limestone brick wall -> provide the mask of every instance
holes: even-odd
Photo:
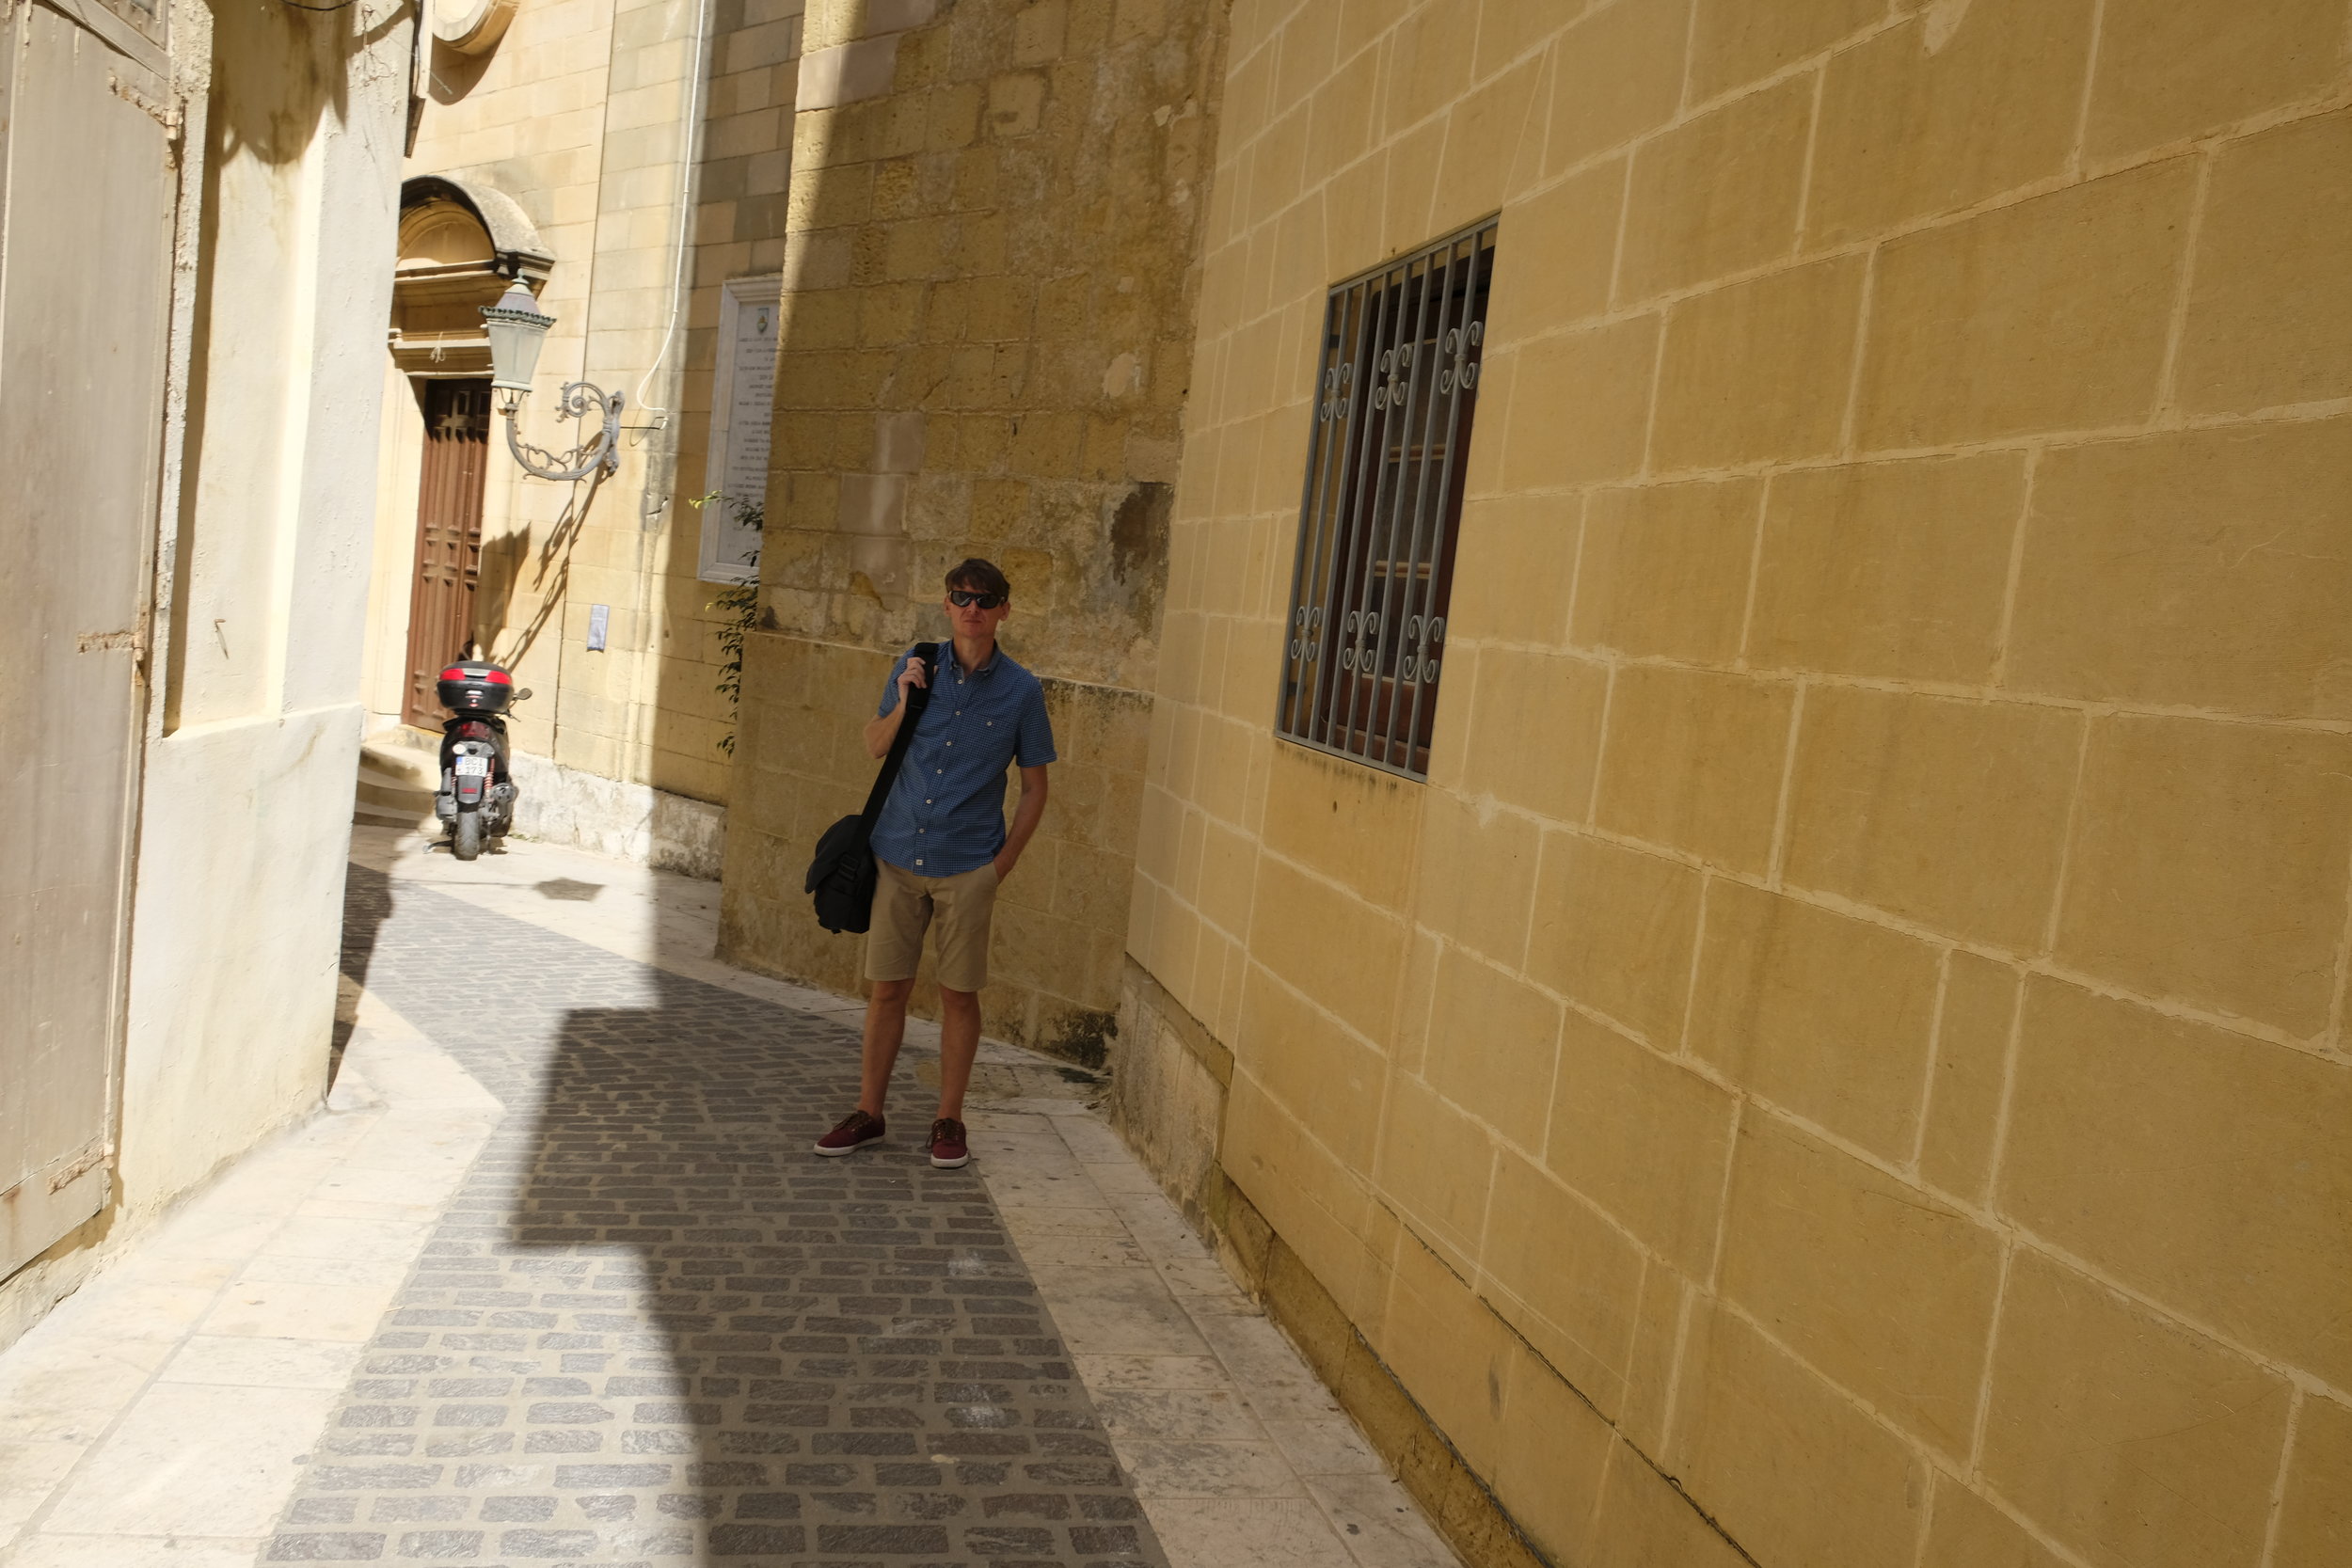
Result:
[[[578,427],[556,420],[555,389],[580,375],[628,397],[621,469],[594,489],[527,478],[503,451],[503,429],[495,430],[485,509],[482,620],[496,630],[493,648],[538,695],[516,711],[519,746],[582,773],[706,801],[725,801],[732,767],[721,742],[733,727],[729,702],[720,693],[715,585],[696,577],[702,515],[689,502],[705,489],[721,283],[779,272],[803,0],[705,0],[683,6],[637,0],[525,0],[503,40],[484,56],[436,52],[433,97],[404,174],[450,173],[504,191],[527,211],[556,262],[539,299],[557,319],[542,355],[539,390],[526,406],[523,436],[546,447],[568,446]],[[413,398],[396,387],[382,473],[370,672],[371,706],[389,720],[399,714],[414,545],[419,421]],[[608,606],[607,648],[586,648],[591,606]],[[628,813],[581,828],[586,844],[633,826]]]
[[[1185,390],[1223,10],[1205,0],[839,0],[812,7],[799,84],[763,577],[763,618],[746,667],[744,731],[729,844],[722,949],[735,961],[854,991],[861,943],[817,927],[801,886],[807,858],[824,826],[861,804],[876,768],[859,741],[898,649],[944,635],[943,572],[967,555],[995,559],[1015,587],[1004,646],[1045,680],[1059,753],[1044,824],[1004,892],[985,1013],[991,1034],[1099,1062],[1115,1014],[1166,563],[1167,525]]]
[[[542,355],[540,391],[530,402],[531,435],[545,446],[563,427],[551,428],[553,388],[582,372],[597,213],[605,100],[611,85],[614,10],[612,0],[526,0],[491,54],[466,57],[436,46],[431,95],[402,177],[447,173],[476,176],[520,203],[557,261],[540,293],[541,307],[558,318]],[[518,746],[543,755],[555,748],[563,618],[560,560],[539,561],[575,498],[570,489],[527,479],[494,447],[484,494],[484,626],[500,628],[492,647],[539,696],[517,709],[512,729]],[[421,407],[388,360],[387,422],[394,427],[381,471],[374,581],[372,589],[368,702],[380,722],[398,721],[405,687],[410,594],[416,550],[418,446],[421,439]]]
[[[1232,1212],[1236,1253],[1295,1259],[1337,1314],[1311,1334],[1359,1338],[1474,1480],[1432,1503],[1482,1560],[1832,1568],[2313,1568],[2352,1560],[2352,1058],[2344,1027],[2352,813],[2352,117],[2343,4],[2189,0],[1486,0],[1339,5],[1244,0],[1235,7],[1137,862],[1128,1032],[1136,1117],[1221,1131],[1221,1177],[1179,1173],[1207,1213]],[[1500,247],[1430,781],[1416,784],[1276,741],[1270,728],[1324,290],[1363,267],[1499,210]]]

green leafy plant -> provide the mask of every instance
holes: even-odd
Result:
[[[754,550],[745,580],[723,588],[705,607],[722,617],[717,637],[722,657],[715,691],[729,700],[730,729],[717,742],[719,751],[732,758],[736,745],[745,641],[758,615],[758,550]],[[763,505],[714,491],[691,501],[698,509],[714,503],[726,507],[739,524],[759,533],[765,529]]]

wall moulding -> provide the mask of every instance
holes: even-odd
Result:
[[[431,8],[433,37],[437,44],[463,55],[485,55],[501,40],[519,7],[519,0],[443,0]]]

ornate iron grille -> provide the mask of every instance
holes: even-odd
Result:
[[[1310,463],[1305,482],[1277,729],[1291,739],[1415,778],[1426,777],[1444,650],[1446,622],[1497,230],[1492,219],[1332,290],[1328,298]]]

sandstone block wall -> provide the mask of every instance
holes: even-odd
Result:
[[[780,272],[803,0],[700,0],[685,6],[639,0],[528,0],[496,47],[477,57],[437,50],[431,100],[403,177],[451,173],[503,192],[522,205],[555,261],[539,303],[556,316],[521,427],[524,440],[558,450],[579,438],[579,426],[556,420],[558,387],[581,376],[628,396],[621,469],[593,489],[528,478],[505,452],[502,421],[492,431],[478,622],[536,698],[517,710],[513,731],[522,749],[586,773],[705,801],[725,801],[732,769],[720,742],[732,727],[710,601],[720,586],[696,578],[702,515],[688,502],[705,490],[721,283]],[[389,391],[369,650],[369,705],[388,722],[400,714],[414,557],[421,419],[406,386]],[[590,608],[608,606],[607,647],[587,649]],[[583,830],[582,843],[629,831],[625,811]]]
[[[736,769],[722,742],[739,728],[733,704],[716,689],[724,653],[717,644],[718,618],[710,606],[719,586],[697,577],[701,532],[716,519],[688,503],[707,492],[719,336],[722,285],[729,279],[774,277],[785,266],[785,202],[789,184],[793,111],[802,51],[803,0],[711,0],[711,34],[703,97],[702,142],[695,170],[691,263],[678,345],[683,349],[676,453],[657,595],[662,628],[651,734],[658,786],[710,800],[730,800]]]
[[[2342,5],[2190,0],[1661,0],[1243,1],[1235,7],[1136,864],[1126,1114],[1203,1213],[1233,1213],[1237,1255],[1295,1259],[1335,1312],[1314,1334],[1359,1337],[1483,1489],[1488,1514],[1447,1492],[1440,1519],[1490,1560],[1682,1564],[2318,1568],[2352,1552],[2352,1059],[2344,1027],[2352,820],[2352,88]],[[1325,289],[1498,209],[1500,247],[1430,781],[1415,784],[1278,742],[1270,727]]]
[[[493,53],[464,57],[435,44],[433,90],[401,175],[473,174],[516,199],[557,261],[539,294],[541,308],[556,317],[541,359],[543,389],[530,403],[531,435],[547,445],[552,389],[581,372],[596,228],[603,99],[610,86],[613,8],[608,0],[558,0],[521,6]],[[553,750],[563,609],[535,554],[562,522],[569,490],[523,478],[502,451],[503,431],[495,429],[484,499],[484,571],[476,619],[496,651],[539,696],[517,709],[512,727],[518,746],[545,756]],[[411,596],[416,559],[423,407],[411,384],[388,356],[364,694],[373,723],[398,722],[405,699]]]
[[[725,885],[723,950],[735,961],[855,991],[861,942],[817,927],[800,885],[822,827],[861,804],[875,769],[859,741],[897,650],[945,634],[941,582],[946,568],[971,554],[995,559],[1016,590],[1004,646],[1046,681],[1059,752],[1045,822],[1004,893],[986,1013],[991,1033],[1098,1062],[1115,1015],[1166,567],[1168,516],[1189,370],[1207,145],[1222,37],[1219,7],[1156,0],[959,0],[953,4],[837,1],[811,8],[795,119],[760,626],[750,653]]]

